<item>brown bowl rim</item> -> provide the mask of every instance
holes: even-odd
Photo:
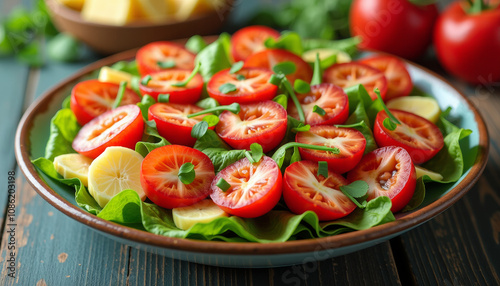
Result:
[[[190,17],[182,21],[175,19],[168,19],[161,21],[157,22],[141,21],[135,21],[121,25],[114,25],[95,22],[87,21],[81,17],[81,12],[68,7],[61,3],[56,0],[45,0],[47,6],[51,12],[58,15],[66,20],[75,22],[79,24],[93,26],[97,28],[114,28],[118,29],[127,28],[137,29],[146,28],[161,27],[171,25],[181,24],[195,23],[201,20],[209,17],[218,11],[211,11]],[[230,1],[226,1],[230,10]]]
[[[29,146],[29,131],[36,116],[48,108],[53,96],[59,91],[83,76],[103,66],[122,60],[132,59],[137,49],[133,49],[113,55],[90,64],[59,83],[46,92],[31,105],[20,120],[15,139],[15,154],[20,168],[29,182],[38,193],[42,197],[53,206],[66,215],[99,231],[134,242],[171,250],[199,253],[236,255],[272,255],[310,252],[325,249],[332,249],[351,246],[395,235],[425,222],[448,208],[465,195],[468,190],[477,182],[486,165],[489,148],[489,137],[487,129],[481,114],[469,99],[441,76],[430,70],[414,63],[405,61],[409,64],[424,71],[446,83],[458,93],[473,112],[478,127],[479,137],[478,153],[475,161],[468,174],[452,189],[442,197],[426,206],[409,213],[392,222],[366,229],[327,237],[283,242],[267,243],[247,242],[243,243],[235,242],[207,241],[162,236],[124,226],[101,219],[68,202],[48,186],[38,174],[30,159]]]

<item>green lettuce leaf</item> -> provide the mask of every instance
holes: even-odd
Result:
[[[77,134],[80,129],[80,126],[76,120],[76,118],[70,108],[65,108],[58,111],[51,121],[50,126],[50,133],[46,148],[45,154],[45,158],[52,160],[59,155],[71,153],[76,153],[72,147],[72,143]]]
[[[245,157],[245,150],[231,149],[214,131],[209,129],[204,136],[197,140],[194,146],[194,148],[204,153],[211,159],[216,173],[220,171],[229,165]]]
[[[210,44],[202,50],[199,53],[196,57],[196,62],[200,62],[201,64],[199,72],[202,76],[205,82],[208,82],[213,75],[221,70],[231,67],[231,63],[229,55],[229,51],[230,41],[229,35],[225,34],[221,34],[218,39],[214,42]]]

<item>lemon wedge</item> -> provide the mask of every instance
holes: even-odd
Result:
[[[312,49],[303,53],[302,57],[306,62],[310,63],[314,63],[316,59],[316,55],[317,53],[319,55],[319,59],[322,61],[330,57],[335,54],[337,55],[336,63],[344,63],[349,62],[351,61],[351,57],[346,53],[340,50],[335,49],[323,48],[319,48],[317,49]]]
[[[55,157],[53,163],[56,170],[61,175],[66,179],[76,178],[80,179],[84,186],[88,186],[88,173],[89,167],[92,163],[92,159],[84,156],[80,154],[75,153],[73,154],[65,154]]]
[[[183,230],[187,230],[192,226],[197,223],[207,223],[217,218],[223,217],[227,217],[229,215],[217,206],[213,201],[209,199],[205,199],[192,205],[184,207],[176,208],[172,208],[172,213],[174,222],[177,227]]]
[[[101,207],[105,206],[113,196],[126,189],[130,189],[137,192],[141,200],[145,200],[146,196],[141,184],[140,179],[141,166],[143,159],[141,155],[133,150],[123,147],[109,147],[93,161],[89,168],[88,177],[88,187],[90,193]]]
[[[132,75],[126,72],[116,70],[106,66],[105,66],[100,69],[98,77],[98,80],[102,82],[107,82],[119,84],[123,81],[127,81],[127,87],[131,88]]]
[[[395,98],[387,102],[387,108],[398,109],[416,114],[427,119],[435,124],[437,122],[441,113],[441,110],[437,102],[434,98],[429,97],[417,96],[407,96]]]
[[[415,167],[417,178],[419,178],[425,175],[428,175],[432,180],[441,181],[443,178],[444,177],[440,174],[430,170],[424,168],[416,165]]]

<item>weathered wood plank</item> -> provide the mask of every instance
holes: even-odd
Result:
[[[60,213],[42,199],[23,178],[17,180],[18,189],[16,199],[17,208],[14,227],[7,225],[8,230],[14,230],[15,236],[14,249],[9,249],[9,236],[6,231],[2,240],[0,256],[1,273],[0,278],[0,285],[35,285],[43,281],[48,285],[124,285],[126,279],[129,253],[128,247],[109,239]],[[10,251],[14,252],[15,263],[14,268],[9,269],[11,257]],[[7,276],[15,270],[15,278]]]
[[[389,242],[380,245],[351,254],[318,262],[308,262],[302,265],[265,269],[245,269],[223,268],[179,261],[148,253],[133,248],[131,252],[129,275],[128,281],[130,285],[239,285],[344,285],[348,284],[355,285],[401,285]]]

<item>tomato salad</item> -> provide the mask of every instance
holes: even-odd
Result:
[[[304,61],[296,48],[287,46],[289,36],[265,27],[256,26],[242,29],[233,36],[223,35],[213,43],[192,43],[200,37],[191,39],[186,46],[168,42],[151,43],[139,49],[135,61],[119,63],[111,67],[131,80],[127,82],[111,77],[82,81],[74,87],[69,100],[71,104],[64,111],[80,125],[69,150],[53,152],[45,157],[51,161],[58,155],[75,152],[94,159],[105,155],[106,147],[115,146],[134,149],[144,157],[137,177],[147,198],[143,204],[157,208],[156,213],[174,214],[174,221],[187,218],[175,217],[178,208],[196,211],[189,219],[200,215],[199,203],[209,200],[223,216],[215,216],[213,220],[228,220],[232,217],[250,219],[282,213],[311,216],[320,221],[349,220],[351,216],[368,215],[365,209],[385,204],[385,213],[371,226],[393,220],[393,213],[418,207],[420,191],[417,182],[421,165],[433,159],[445,146],[444,135],[436,123],[408,110],[387,108],[388,101],[408,96],[414,88],[405,63],[397,57],[377,54],[351,62],[337,64],[334,60],[317,57],[313,64]],[[96,214],[130,191],[117,189],[121,191],[105,205],[78,203],[83,207]],[[128,178],[126,169],[117,170],[117,180],[103,184],[102,188]],[[82,199],[86,186],[78,186],[77,202]],[[229,227],[232,236],[248,237]],[[150,230],[143,213],[143,229]],[[93,186],[93,194],[99,193],[99,186]],[[187,231],[197,232],[191,223]],[[198,225],[207,224],[206,220],[200,220]],[[323,69],[326,60],[330,65]],[[300,237],[289,235],[286,239]]]

